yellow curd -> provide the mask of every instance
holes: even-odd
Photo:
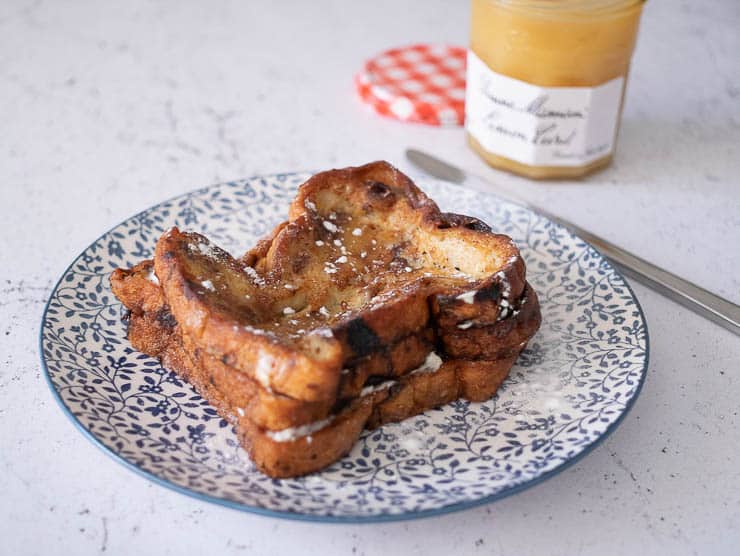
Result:
[[[466,106],[466,126],[468,140],[472,148],[492,166],[533,178],[565,178],[578,177],[609,164],[612,159],[619,123],[626,79],[636,38],[643,0],[473,0]]]

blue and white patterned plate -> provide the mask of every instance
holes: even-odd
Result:
[[[40,342],[42,360],[51,388],[64,410],[87,436],[118,460],[152,480],[186,494],[239,509],[275,516],[322,521],[374,521],[407,519],[467,508],[503,497],[547,478],[583,456],[615,428],[637,397],[644,379],[648,358],[648,333],[639,304],[623,278],[590,246],[557,225],[525,209],[490,196],[426,179],[418,181],[442,209],[475,216],[516,239],[527,264],[527,275],[540,297],[543,323],[494,399],[484,403],[460,401],[365,434],[348,456],[322,472],[301,479],[273,480],[257,472],[237,443],[234,432],[192,388],[153,359],[133,350],[127,340],[122,307],[109,288],[109,275],[116,267],[128,267],[151,255],[156,239],[171,226],[202,232],[234,253],[241,253],[286,216],[288,204],[306,175],[294,173],[260,177],[203,188],[157,205],[123,222],[94,242],[69,266],[52,293],[43,317]]]

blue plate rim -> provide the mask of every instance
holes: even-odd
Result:
[[[499,492],[479,499],[456,503],[434,509],[396,514],[382,514],[363,516],[343,516],[303,514],[295,512],[274,510],[244,504],[194,491],[164,479],[132,463],[104,444],[81,423],[61,398],[51,379],[44,352],[44,326],[51,301],[66,275],[89,247],[126,222],[151,210],[162,204],[202,191],[241,181],[314,173],[311,171],[296,171],[282,173],[260,174],[245,178],[221,182],[198,188],[170,197],[124,219],[100,235],[82,250],[63,271],[52,289],[43,311],[40,324],[38,342],[41,366],[45,380],[56,402],[78,430],[96,446],[115,461],[151,482],[192,498],[236,510],[262,516],[306,522],[344,524],[364,524],[406,521],[444,515],[483,506],[531,488],[563,472],[578,462],[606,440],[622,422],[634,405],[643,388],[649,367],[650,353],[650,338],[647,320],[639,300],[630,284],[621,272],[601,253],[592,245],[563,226],[543,216],[551,225],[566,232],[581,241],[604,261],[609,269],[622,280],[631,295],[643,324],[645,333],[645,357],[639,380],[635,392],[617,419],[596,439],[575,456],[537,477],[504,489]],[[488,195],[536,214],[532,209],[499,197],[495,193],[479,192],[483,195]],[[442,180],[426,178],[433,181],[448,184]]]

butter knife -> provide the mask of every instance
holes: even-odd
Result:
[[[623,273],[689,309],[740,336],[740,306],[712,293],[653,264],[574,224],[533,205],[509,191],[505,191],[481,178],[467,175],[463,170],[428,154],[415,149],[406,149],[406,158],[416,167],[435,178],[461,185],[467,185],[479,190],[483,189],[479,184],[487,184],[485,190],[493,193],[503,199],[525,207],[568,229],[590,244],[601,253]]]

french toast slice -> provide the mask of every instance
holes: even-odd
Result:
[[[145,261],[130,270],[118,269],[111,277],[113,291],[130,311],[129,337],[134,347],[161,359],[163,365],[183,376],[227,419],[235,424],[240,440],[260,470],[274,477],[296,476],[321,469],[349,451],[363,430],[403,419],[461,397],[479,402],[492,397],[541,321],[537,296],[525,280],[525,265],[512,241],[474,218],[441,212],[408,178],[386,163],[379,163],[318,174],[302,185],[289,210],[289,219],[237,260],[198,234],[169,230],[157,242],[154,261]]]
[[[236,429],[242,445],[246,447],[252,460],[261,471],[273,477],[295,477],[319,470],[336,461],[350,451],[364,429],[373,429],[388,423],[398,422],[463,397],[480,401],[491,398],[508,374],[517,356],[494,362],[472,362],[461,360],[448,360],[434,370],[406,375],[390,386],[373,391],[354,400],[351,404],[334,416],[311,425],[276,432],[261,429],[248,419],[240,418],[236,420]]]
[[[464,216],[445,214],[405,176],[388,164],[380,162],[360,167],[319,173],[302,185],[289,210],[289,220],[276,228],[274,234],[243,259],[235,259],[202,236],[173,229],[163,235],[158,242],[153,263],[173,316],[185,333],[210,354],[247,373],[262,386],[297,399],[315,401],[335,398],[344,363],[425,327],[451,327],[467,321],[482,325],[496,321],[501,298],[518,295],[524,288],[524,264],[510,237],[492,233],[484,223]]]
[[[320,470],[349,452],[365,428],[372,429],[387,423],[399,421],[462,397],[472,401],[482,401],[493,396],[514,363],[517,355],[496,361],[441,360],[434,355],[428,356],[429,364],[420,366],[416,371],[365,388],[338,411],[326,414],[322,409],[311,414],[319,403],[288,400],[296,414],[303,417],[300,423],[274,421],[276,415],[285,415],[285,398],[278,400],[271,413],[263,401],[254,403],[263,389],[245,374],[229,368],[215,358],[205,356],[195,357],[186,347],[175,326],[153,314],[132,312],[129,323],[129,333],[132,343],[144,351],[160,358],[164,366],[173,370],[188,381],[225,419],[235,425],[238,437],[259,469],[272,477],[294,477]],[[266,410],[267,424],[256,417],[253,406]],[[149,352],[154,346],[159,350],[156,354]]]
[[[530,285],[526,284],[523,294],[513,303],[507,303],[499,312],[496,319],[491,324],[481,325],[474,319],[466,320],[452,327],[439,327],[439,341],[444,352],[451,358],[497,360],[519,353],[538,329],[541,323],[539,304],[536,294]]]
[[[129,310],[128,339],[137,350],[161,359],[165,367],[174,368],[173,362],[188,356],[199,368],[185,378],[193,384],[199,384],[199,391],[211,385],[230,393],[230,402],[226,404],[219,397],[213,404],[219,406],[224,405],[225,409],[244,414],[262,428],[277,430],[307,424],[324,418],[348,400],[359,395],[369,382],[379,382],[402,375],[420,366],[434,347],[434,335],[432,329],[426,329],[418,334],[406,336],[393,344],[361,358],[348,362],[341,376],[337,399],[312,402],[297,400],[263,388],[246,374],[230,367],[198,347],[189,337],[183,334],[168,309],[160,288],[152,276],[152,261],[145,261],[129,270],[117,269],[111,277],[113,291]]]

